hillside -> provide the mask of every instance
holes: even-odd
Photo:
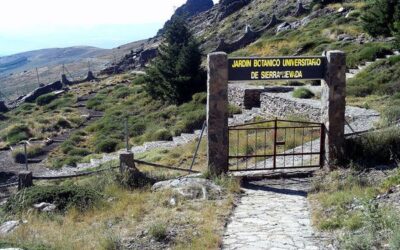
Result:
[[[0,85],[2,93],[12,100],[24,94],[26,94],[38,87],[36,68],[38,68],[39,79],[41,84],[47,84],[59,80],[63,71],[62,66],[64,64],[67,71],[66,73],[70,78],[81,79],[86,76],[90,63],[90,68],[93,72],[98,73],[116,60],[118,60],[130,51],[140,48],[145,41],[137,41],[123,45],[113,49],[103,49],[92,47],[87,47],[83,46],[79,47],[62,48],[46,49],[21,53],[4,57],[0,57]]]

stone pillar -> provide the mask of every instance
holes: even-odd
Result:
[[[68,80],[65,74],[62,74],[61,77],[61,81],[63,85],[70,85],[71,82]]]
[[[18,173],[18,190],[20,190],[24,188],[27,188],[33,186],[33,183],[32,172],[28,171],[22,171]]]
[[[346,56],[344,52],[340,51],[329,51],[323,54],[327,59],[327,66],[325,78],[322,82],[321,102],[322,102],[321,116],[322,122],[325,126],[326,130],[325,151],[326,151],[325,158],[326,156],[325,163],[331,168],[338,164],[343,163],[345,158],[344,147],[345,108],[346,104],[345,100],[346,94]]]
[[[134,154],[132,153],[126,152],[128,153],[121,153],[120,156],[120,170],[121,174],[125,173],[128,169],[135,170],[133,171],[138,171],[136,167],[135,168],[134,158]]]
[[[92,71],[88,71],[88,75],[87,76],[86,81],[91,81],[96,79]]]
[[[216,52],[208,55],[208,80],[207,84],[208,89],[207,104],[207,124],[208,132],[207,153],[208,169],[212,175],[219,175],[228,172],[228,92],[228,63],[227,54],[222,52]]]

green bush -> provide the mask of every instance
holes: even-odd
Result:
[[[20,147],[12,152],[12,156],[13,156],[15,162],[18,163],[22,164],[25,163],[25,159],[26,160],[24,147]],[[43,149],[42,147],[38,145],[33,145],[35,146],[28,146],[27,149],[27,158],[33,158],[41,155],[42,153],[43,155]]]
[[[54,158],[52,161],[52,167],[56,169],[62,168],[63,166],[68,165],[66,166],[76,167],[77,163],[81,162],[83,158],[82,156],[76,156],[78,155],[73,156],[69,155],[67,155],[60,158]]]
[[[59,110],[63,108],[70,107],[76,102],[76,99],[73,94],[65,94],[65,95],[61,97],[54,100],[48,104],[44,106],[44,110],[46,111],[55,110]]]
[[[197,129],[201,129],[205,120],[206,120],[206,115],[204,111],[203,110],[199,110],[199,111],[188,113],[183,117],[181,119],[175,126],[174,129],[174,135],[178,135],[182,133],[191,133],[195,130]]]
[[[86,103],[86,107],[89,109],[93,109],[97,111],[104,111],[105,109],[104,105],[106,97],[107,97],[106,95],[99,93],[93,98],[89,99]]]
[[[166,141],[172,140],[172,135],[170,131],[164,128],[157,130],[154,134],[152,138],[153,140],[157,140]]]
[[[71,148],[73,149],[69,150],[68,155],[75,156],[81,156],[83,157],[88,155],[92,153],[87,149],[83,148]]]
[[[350,138],[346,140],[346,154],[349,160],[355,162],[359,163],[361,165],[370,166],[376,164],[381,164],[394,162],[396,160],[400,159],[400,128],[390,128],[381,131],[365,134],[358,137]]]
[[[96,149],[96,153],[108,153],[115,152],[117,147],[119,143],[119,141],[114,139],[104,139],[97,144]]]
[[[231,117],[236,114],[240,114],[242,113],[242,109],[238,106],[230,104],[229,104],[228,108],[230,118]]]
[[[56,124],[55,123],[55,128],[58,129],[62,128],[63,129],[72,128],[72,125],[71,124],[67,119],[63,118],[59,118]]]
[[[136,76],[134,80],[133,79],[132,84],[137,85],[145,84],[145,79],[144,75],[139,75],[137,76]]]
[[[308,99],[312,98],[316,95],[308,89],[306,88],[301,88],[303,87],[295,89],[293,93],[293,97],[297,98]]]
[[[18,124],[20,125],[15,125],[10,128],[7,132],[3,138],[5,140],[11,144],[15,144],[21,141],[29,139],[32,134],[28,126],[23,124]]]
[[[149,230],[149,233],[155,240],[160,241],[164,240],[167,236],[168,235],[167,228],[164,223],[160,223],[160,222],[152,225]]]
[[[33,204],[44,202],[55,204],[59,211],[64,211],[71,207],[74,207],[82,211],[92,208],[103,196],[95,190],[90,188],[79,186],[72,185],[68,186],[36,186],[25,189],[11,196],[5,206],[5,210],[11,213],[16,213],[31,208]]]
[[[207,93],[203,92],[199,92],[201,93],[197,93],[192,96],[192,101],[197,104],[207,104]]]
[[[398,122],[400,119],[400,106],[396,105],[393,105],[386,107],[382,113],[382,118],[383,126],[390,126],[394,124],[392,123]]]
[[[40,106],[42,106],[46,105],[50,103],[58,97],[54,94],[52,93],[48,93],[50,94],[47,94],[40,96],[36,99],[36,104]]]

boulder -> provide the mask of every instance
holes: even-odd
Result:
[[[51,212],[55,210],[56,209],[56,205],[50,203],[42,202],[43,203],[34,204],[33,207],[38,210],[44,212]]]
[[[153,185],[152,188],[153,191],[166,190],[172,190],[176,194],[186,199],[192,200],[197,199],[205,200],[210,199],[217,199],[221,197],[222,192],[222,188],[211,181],[207,179],[201,178],[196,178],[185,177],[176,179],[158,182]],[[176,201],[170,203],[176,204]]]
[[[15,220],[13,221],[8,221],[4,223],[0,226],[0,235],[5,235],[12,232],[22,223],[27,223],[25,222]]]
[[[291,29],[291,25],[289,23],[285,22],[284,22],[280,24],[279,24],[276,29],[277,33]]]

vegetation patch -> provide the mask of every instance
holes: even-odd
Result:
[[[394,95],[400,91],[400,61],[396,59],[400,56],[395,56],[392,60],[388,59],[383,60],[375,63],[366,69],[359,73],[356,77],[349,80],[347,89],[348,95],[352,96],[356,96],[363,97],[373,94],[382,95]]]
[[[57,98],[57,95],[53,94],[54,93],[50,93],[48,94],[42,95],[37,98],[36,100],[36,104],[40,106],[43,106],[48,104]]]
[[[371,181],[366,179],[366,175],[359,172],[347,170],[340,170],[324,174],[315,180],[314,193],[309,196],[314,206],[313,219],[316,226],[322,230],[330,232],[340,230],[339,237],[339,249],[396,249],[399,243],[398,235],[400,230],[399,216],[394,207],[387,205],[379,204],[373,199],[382,191],[381,187],[388,184],[389,179],[391,184],[395,183],[390,178],[384,181],[380,180]]]
[[[19,125],[15,125],[11,126],[3,137],[3,140],[7,141],[10,144],[15,144],[23,140],[26,140],[30,138],[32,134],[28,126],[24,124],[17,124]]]
[[[28,159],[36,157],[41,155],[44,153],[41,145],[32,145],[27,147],[27,157]],[[22,164],[25,163],[26,160],[25,151],[23,147],[19,147],[19,148],[13,151],[12,154],[13,157],[15,162]]]
[[[81,211],[84,211],[93,207],[101,198],[101,194],[94,190],[86,187],[70,185],[68,186],[35,186],[21,191],[10,197],[5,206],[6,211],[13,213],[20,212],[28,208],[32,207],[33,204],[44,202],[55,204],[60,211],[66,211],[66,209],[73,207]]]
[[[293,97],[298,98],[305,99],[309,99],[314,97],[316,95],[313,92],[306,88],[300,87],[302,88],[299,88],[295,89],[293,93]]]
[[[350,160],[366,166],[372,166],[375,164],[389,163],[397,161],[400,157],[400,128],[389,128],[382,131],[365,134],[357,137],[351,138],[346,140],[346,152]]]

